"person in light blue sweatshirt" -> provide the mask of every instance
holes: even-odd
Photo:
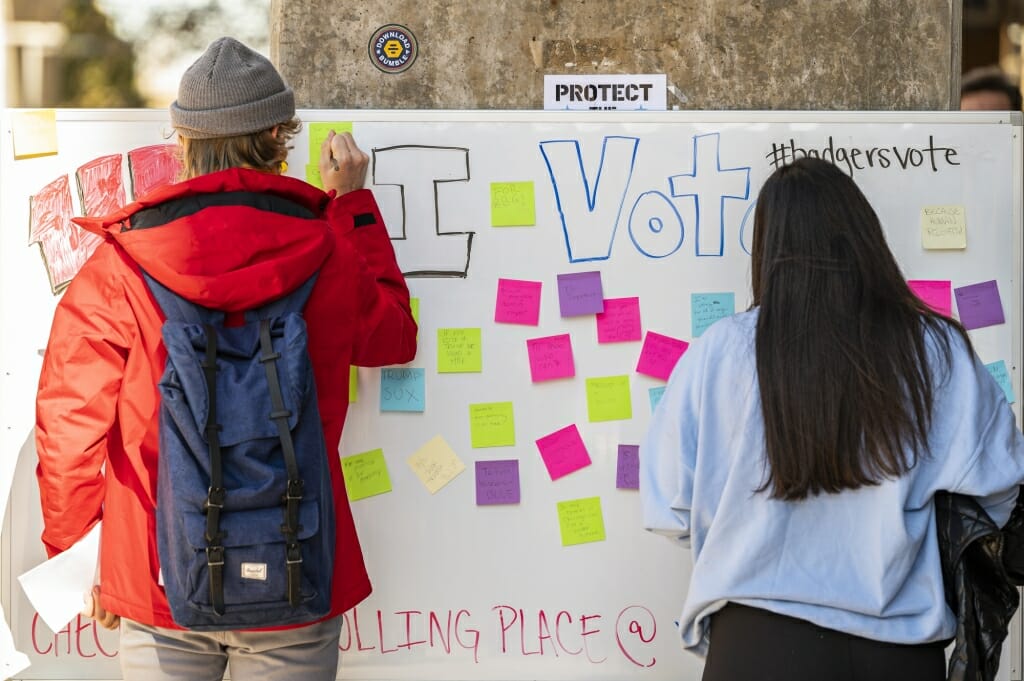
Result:
[[[678,628],[685,648],[705,658],[704,681],[803,680],[937,681],[944,678],[944,647],[955,634],[955,618],[945,602],[936,534],[934,496],[941,489],[975,497],[998,525],[1005,525],[1024,477],[1024,440],[1003,392],[979,360],[962,325],[927,308],[907,286],[871,206],[851,178],[829,162],[807,158],[776,170],[761,189],[755,212],[752,263],[753,308],[717,322],[692,344],[674,369],[641,448],[641,494],[645,527],[691,547],[693,566]]]

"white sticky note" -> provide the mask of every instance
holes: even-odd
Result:
[[[465,470],[465,465],[442,437],[438,434],[408,458],[408,464],[431,494],[434,494]]]
[[[52,632],[58,632],[82,611],[85,603],[84,596],[90,592],[96,580],[99,551],[100,528],[102,523],[97,523],[90,532],[69,549],[17,577],[29,601]]]
[[[926,206],[921,209],[922,247],[928,250],[955,249],[965,249],[967,244],[967,229],[964,205],[943,205],[941,206]]]

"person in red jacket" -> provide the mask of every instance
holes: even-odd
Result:
[[[185,631],[175,625],[161,583],[155,531],[159,396],[156,388],[167,358],[161,341],[162,316],[142,277],[142,269],[183,298],[234,317],[290,292],[320,271],[304,312],[323,428],[329,452],[337,452],[348,405],[349,366],[376,366],[409,362],[415,355],[417,329],[410,310],[409,295],[373,194],[363,187],[369,159],[348,134],[331,135],[322,147],[319,165],[325,191],[280,174],[290,141],[299,129],[292,91],[267,59],[232,38],[220,38],[185,73],[170,112],[182,153],[184,180],[155,190],[109,216],[76,221],[105,240],[71,283],[56,309],[37,394],[36,445],[44,527],[42,539],[51,557],[69,548],[101,520],[100,577],[88,613],[107,628],[121,627],[121,666],[125,679],[221,679],[227,666],[235,679],[335,679],[341,616],[371,592],[337,456],[329,456],[337,525],[331,613],[325,620],[302,627],[209,633]]]

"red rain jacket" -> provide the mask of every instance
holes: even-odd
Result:
[[[161,338],[162,317],[141,276],[139,266],[180,295],[204,306],[229,312],[245,311],[293,290],[319,268],[319,275],[304,313],[328,452],[337,451],[347,410],[349,365],[376,366],[409,362],[415,355],[416,325],[410,312],[408,291],[396,261],[382,217],[370,191],[360,190],[335,198],[299,180],[246,169],[230,169],[160,188],[109,217],[77,219],[77,224],[106,238],[74,279],[56,309],[39,383],[36,424],[37,468],[44,522],[43,541],[50,556],[69,548],[101,519],[101,605],[108,611],[145,624],[175,628],[159,578],[155,522],[159,396],[156,387],[166,360]],[[336,504],[337,534],[331,615],[338,615],[364,599],[371,591],[343,482],[339,456],[331,456],[330,467]],[[167,223],[150,227],[155,212]]]

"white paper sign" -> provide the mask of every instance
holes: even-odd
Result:
[[[97,523],[86,535],[70,548],[21,575],[18,579],[28,599],[51,631],[58,632],[83,610],[84,595],[90,592],[95,581],[98,562],[100,529],[102,523]]]
[[[0,678],[8,679],[14,676],[30,666],[30,661],[27,655],[16,650],[14,645],[12,633],[6,624],[6,615],[0,606],[0,622],[4,623],[0,628]]]
[[[544,110],[666,110],[666,74],[605,74],[599,75],[544,75]]]

